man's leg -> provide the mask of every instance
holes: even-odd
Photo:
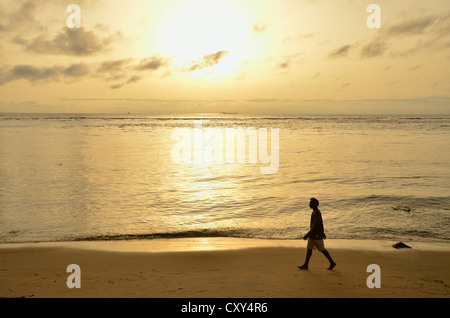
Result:
[[[329,266],[328,270],[332,270],[336,265],[336,264],[331,257],[328,251],[327,250],[323,250],[322,252],[326,257],[329,260],[330,264],[330,268]]]
[[[308,269],[309,260],[310,260],[312,253],[312,249],[307,248],[306,258],[304,264],[302,266],[298,266],[299,269]]]
[[[303,269],[308,269],[309,260],[310,260],[314,246],[315,246],[315,242],[313,239],[309,238],[308,237],[307,248],[306,258],[304,263],[302,266],[298,266],[298,268]]]
[[[336,265],[336,264],[331,257],[329,253],[325,248],[323,240],[316,240],[315,242],[318,249],[318,250],[322,252],[329,261],[330,262],[330,266],[328,269],[328,270],[332,270]]]

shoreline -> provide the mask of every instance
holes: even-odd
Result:
[[[114,240],[78,241],[23,242],[24,243],[4,243],[0,244],[0,251],[4,249],[41,248],[57,247],[117,252],[177,252],[227,250],[236,250],[254,248],[280,247],[301,248],[305,248],[307,242],[299,238],[294,240],[241,238],[223,237],[195,237],[193,238],[177,238]],[[330,249],[363,250],[384,251],[389,251],[402,250],[391,247],[399,241],[391,240],[376,240],[344,239],[325,239],[325,248]],[[450,243],[440,242],[410,242],[404,241],[405,244],[416,250],[437,251],[450,252]]]
[[[292,240],[288,241],[220,238],[189,238],[142,241],[78,242],[66,242],[23,244],[0,244],[0,297],[12,298],[241,298],[450,298],[450,244],[420,243],[407,243],[412,249],[396,249],[391,246],[397,242],[385,241],[326,240],[325,246],[338,265],[332,271],[326,270],[328,262],[320,252],[314,251],[307,271],[296,268],[305,260],[306,242],[302,240]],[[81,288],[68,289],[66,281],[71,273],[66,271],[69,264],[78,264],[81,270]],[[367,281],[370,274],[367,269],[370,264],[376,264],[380,267],[381,288],[368,288]]]

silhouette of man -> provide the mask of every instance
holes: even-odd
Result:
[[[312,254],[313,248],[316,247],[319,251],[323,253],[330,263],[328,270],[332,270],[336,265],[336,264],[331,257],[328,251],[325,249],[323,240],[326,238],[324,231],[323,221],[320,210],[318,209],[319,201],[315,198],[311,198],[309,206],[313,211],[311,215],[310,228],[309,232],[303,237],[304,240],[308,240],[307,245],[307,251],[304,265],[298,266],[299,269],[306,270],[308,269],[308,265]]]

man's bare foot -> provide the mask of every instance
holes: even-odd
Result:
[[[299,269],[304,270],[308,270],[308,266],[307,265],[303,265],[301,266],[297,266]]]
[[[334,263],[330,264],[330,267],[326,269],[330,270],[334,270],[333,269],[336,265],[336,263]]]

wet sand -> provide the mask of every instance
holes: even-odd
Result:
[[[320,252],[314,251],[307,271],[296,268],[304,262],[306,242],[301,240],[288,241],[218,238],[185,239],[134,241],[82,242],[24,244],[0,244],[0,297],[55,298],[360,298],[446,298],[450,296],[450,244],[418,243],[413,244],[406,242],[412,249],[392,249],[393,242],[371,241],[325,240],[326,246],[337,265],[332,271],[327,270],[328,262]],[[69,264],[80,265],[80,288],[69,289],[65,281],[72,274],[66,271]],[[377,264],[380,268],[380,288],[368,288],[366,279],[372,274],[366,271],[369,264]]]

